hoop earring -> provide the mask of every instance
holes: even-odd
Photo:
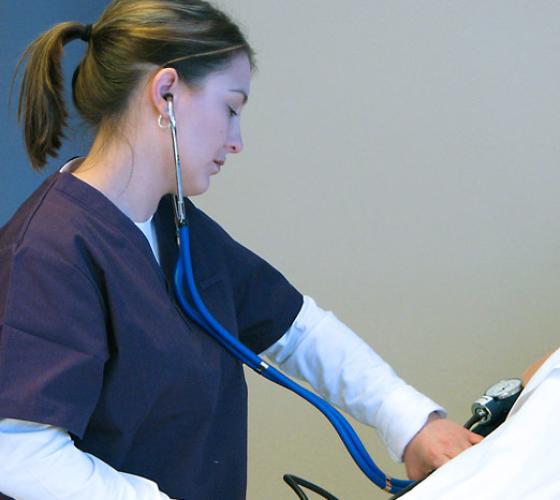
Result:
[[[159,115],[158,120],[158,126],[163,129],[166,129],[171,127],[171,123],[170,122],[165,125],[164,126],[163,121],[164,117],[161,115]]]

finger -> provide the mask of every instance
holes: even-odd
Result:
[[[458,440],[451,446],[446,450],[446,454],[452,458],[470,448],[479,441],[477,437],[465,436],[464,439]]]
[[[437,469],[444,465],[445,464],[454,457],[454,456],[459,453],[452,454],[452,453],[447,452],[439,455],[431,462],[432,469]]]
[[[414,468],[414,470],[409,473],[407,471],[407,475],[411,480],[415,481],[419,481],[424,479],[433,472],[436,468],[432,467],[426,467],[420,468],[419,466],[418,468]]]
[[[416,480],[423,480],[426,478],[436,470],[438,468],[428,468],[430,469],[425,469],[423,470],[421,476]]]
[[[422,474],[422,469],[416,465],[412,465],[406,464],[406,471],[407,477],[411,480],[416,481],[422,479],[423,479]]]
[[[474,445],[480,443],[484,438],[485,437],[481,436],[478,434],[471,432],[469,436],[469,439],[470,443]]]
[[[448,459],[451,459],[470,448],[481,441],[483,437],[476,434],[472,433],[472,437],[471,435],[466,436],[466,439],[459,441],[455,442],[452,446],[446,448],[443,453]]]
[[[442,448],[437,456],[438,460],[433,462],[439,467],[448,461],[461,453],[472,446],[473,444],[467,436],[465,439],[457,440],[453,442]],[[442,459],[445,462],[441,463]]]
[[[478,443],[483,440],[483,437],[477,434],[472,432],[465,429],[465,432],[461,435],[462,439],[457,441],[457,445],[461,447],[461,451],[471,447],[473,445]]]

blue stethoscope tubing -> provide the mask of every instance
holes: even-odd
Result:
[[[195,322],[236,358],[264,377],[292,391],[312,404],[323,413],[333,426],[357,465],[368,478],[381,488],[391,493],[398,493],[412,482],[409,481],[389,478],[382,472],[369,455],[354,430],[341,413],[321,398],[298,384],[267,363],[259,356],[249,349],[223,327],[212,315],[207,309],[196,288],[191,261],[189,228],[186,224],[178,228],[179,239],[180,243],[179,255],[174,277],[175,291],[176,297],[181,307],[188,317]],[[189,303],[184,292],[185,282],[194,305]]]
[[[316,407],[332,424],[355,462],[365,475],[380,488],[391,493],[398,493],[404,488],[410,485],[411,481],[390,478],[374,463],[354,430],[341,413],[320,397],[301,386],[267,363],[263,359],[248,348],[219,323],[206,307],[197,289],[194,277],[190,247],[190,235],[185,212],[181,173],[181,165],[178,152],[175,115],[173,108],[173,97],[168,93],[165,97],[168,104],[169,118],[172,135],[177,181],[177,194],[175,198],[175,205],[179,253],[174,276],[174,286],[176,299],[186,315],[197,324],[233,356],[267,379],[292,391]],[[188,292],[193,303],[192,305],[187,298],[185,288]]]

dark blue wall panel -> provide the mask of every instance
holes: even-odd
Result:
[[[67,137],[58,159],[50,160],[45,173],[38,174],[31,169],[24,150],[22,130],[17,121],[17,100],[20,78],[18,77],[14,86],[11,103],[9,103],[10,86],[18,58],[30,42],[43,31],[55,24],[63,21],[72,20],[86,23],[95,21],[109,0],[90,0],[86,1],[64,0],[0,0],[0,226],[4,224],[20,204],[44,178],[67,158],[87,152],[90,135],[77,118],[72,107],[69,91],[71,75],[87,47],[83,41],[74,41],[65,46],[64,67],[68,108],[71,113],[70,127],[67,131]]]

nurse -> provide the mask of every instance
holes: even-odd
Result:
[[[32,168],[39,169],[59,150],[67,117],[60,64],[64,45],[77,39],[87,43],[87,50],[72,79],[72,96],[79,114],[95,129],[95,141],[86,156],[68,161],[33,193],[0,232],[0,492],[24,500],[69,498],[100,499],[245,499],[246,484],[247,395],[242,366],[178,310],[170,285],[177,252],[171,194],[176,190],[167,97],[171,93],[176,115],[196,282],[207,305],[220,322],[257,353],[263,353],[290,374],[308,381],[317,391],[361,421],[376,427],[395,460],[403,460],[410,478],[420,478],[481,439],[445,418],[444,409],[402,381],[380,357],[334,316],[292,287],[278,271],[235,241],[189,199],[205,192],[230,155],[243,150],[239,116],[249,97],[254,54],[238,27],[222,12],[200,0],[114,0],[93,26],[68,21],[53,27],[28,46],[18,108]]]

